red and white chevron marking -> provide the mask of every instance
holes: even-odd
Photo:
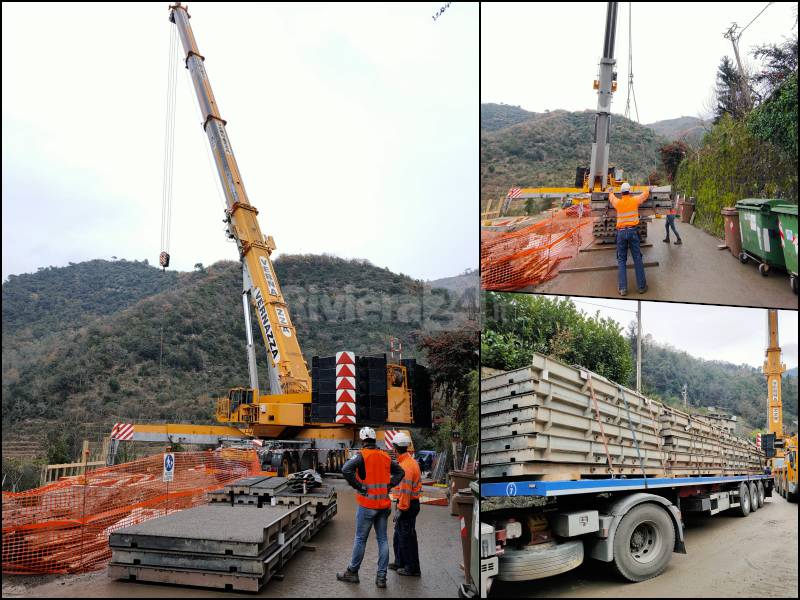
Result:
[[[384,430],[384,440],[385,446],[388,451],[393,451],[393,446],[392,444],[395,437],[399,431],[393,430]]]
[[[356,424],[356,406],[355,402],[356,396],[355,373],[355,356],[354,352],[345,351],[336,353],[336,412],[335,423]]]
[[[517,187],[511,187],[507,193],[507,197],[512,199],[517,197],[521,195],[521,188]]]
[[[133,440],[134,428],[133,424],[116,423],[112,428],[111,437],[112,439],[116,439],[122,441]]]

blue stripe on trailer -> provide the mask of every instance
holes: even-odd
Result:
[[[743,476],[710,477],[654,478],[602,479],[567,481],[520,481],[493,483],[482,483],[480,487],[482,497],[502,497],[529,496],[548,497],[564,495],[618,491],[647,490],[651,489],[724,483],[762,479],[771,479],[771,475],[745,475]]]

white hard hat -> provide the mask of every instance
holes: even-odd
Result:
[[[376,440],[376,434],[373,428],[369,427],[362,427],[359,433],[360,440],[371,439]]]
[[[624,193],[628,192],[629,194],[631,186],[630,185],[628,182],[624,182],[621,186],[621,192]]]
[[[401,431],[396,434],[392,441],[393,445],[401,447],[407,447],[411,445],[411,440],[409,435]]]

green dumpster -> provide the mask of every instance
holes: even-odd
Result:
[[[741,263],[747,263],[749,259],[757,262],[760,273],[766,277],[771,267],[785,268],[784,254],[781,246],[778,225],[778,214],[772,211],[777,205],[786,205],[788,201],[777,199],[742,199],[735,204],[739,214],[739,225],[742,243],[742,251],[739,256]]]
[[[785,204],[774,207],[773,212],[777,213],[779,231],[784,257],[785,266],[790,276],[790,284],[794,293],[798,293],[798,205]]]

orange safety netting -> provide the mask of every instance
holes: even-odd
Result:
[[[2,573],[42,574],[47,573],[77,573],[103,568],[112,555],[107,541],[110,532],[182,509],[205,503],[205,493],[247,476],[261,472],[256,451],[225,449],[221,451],[175,453],[174,480],[168,483],[163,481],[163,457],[159,454],[123,464],[91,471],[86,475],[64,478],[46,486],[19,493],[2,492]]]
[[[484,228],[481,233],[481,286],[487,290],[516,290],[539,284],[552,278],[557,274],[559,266],[563,261],[576,255],[584,240],[590,240],[592,219],[589,209],[572,206],[566,209],[553,211],[549,218],[515,231],[492,231]]]

